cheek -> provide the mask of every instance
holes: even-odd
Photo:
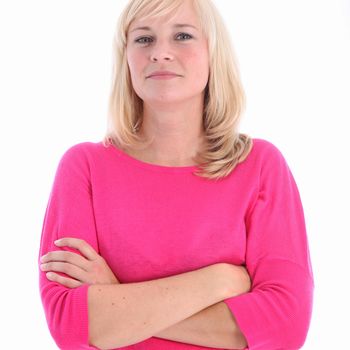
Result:
[[[137,69],[137,65],[135,61],[135,58],[134,57],[130,58],[128,57],[127,61],[131,76],[133,76],[135,73],[135,69]]]
[[[190,52],[188,52],[186,59],[190,68],[190,74],[196,75],[197,79],[203,80],[202,79],[206,78],[209,73],[209,59],[206,51],[200,50],[201,49],[197,50],[193,50]]]
[[[184,53],[186,56],[187,60],[194,64],[195,63],[201,66],[202,67],[206,65],[208,65],[208,53],[206,49],[200,46],[201,47],[193,48],[192,48],[188,51]]]
[[[200,60],[200,56],[199,51],[200,50],[192,49],[190,50],[189,50],[184,54],[186,59],[188,59],[190,61],[198,61]]]
[[[135,75],[139,71],[142,69],[142,57],[135,52],[131,50],[129,51],[127,51],[127,60],[131,75]]]

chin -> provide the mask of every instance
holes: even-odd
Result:
[[[185,102],[191,96],[186,96],[166,95],[162,94],[164,95],[160,95],[149,97],[151,96],[144,97],[141,99],[145,102],[149,104],[168,104]]]

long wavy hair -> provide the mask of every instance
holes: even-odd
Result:
[[[205,133],[205,147],[197,154],[196,161],[198,166],[194,174],[209,179],[220,179],[230,174],[237,164],[245,160],[253,145],[252,138],[246,134],[239,133],[238,129],[242,113],[245,108],[246,98],[241,81],[237,63],[230,36],[218,11],[211,0],[191,0],[199,20],[202,31],[208,40],[209,58],[210,65],[208,82],[205,89],[203,112],[203,125]],[[113,42],[113,69],[107,119],[107,130],[103,140],[104,147],[113,144],[122,149],[139,149],[148,146],[152,141],[140,137],[137,132],[142,124],[143,108],[143,102],[134,91],[126,56],[127,34],[132,21],[140,18],[144,19],[156,16],[168,16],[177,10],[184,0],[130,0],[120,15],[115,32]]]

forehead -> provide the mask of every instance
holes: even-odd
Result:
[[[193,6],[191,1],[182,1],[178,8],[176,8],[170,12],[168,10],[164,15],[164,9],[160,14],[145,10],[142,14],[137,15],[131,23],[130,22],[129,31],[133,31],[138,27],[151,27],[154,25],[170,25],[176,27],[184,27],[185,24],[198,28],[199,24],[198,16]]]

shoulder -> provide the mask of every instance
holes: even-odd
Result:
[[[70,160],[75,161],[73,160],[83,159],[88,160],[92,157],[98,156],[105,147],[102,142],[102,141],[95,142],[89,141],[84,141],[72,145],[65,149],[62,156],[62,159],[66,160]]]
[[[277,180],[276,179],[281,177],[290,173],[290,168],[288,163],[284,155],[279,146],[278,146],[273,142],[265,139],[259,138],[252,138],[253,142],[253,146],[252,150],[251,161],[252,166],[259,174],[260,180],[269,178]]]
[[[262,163],[285,162],[285,158],[280,148],[276,144],[271,141],[261,138],[252,138],[253,144],[252,152],[256,161],[261,161]]]
[[[271,141],[261,138],[252,138],[253,142],[253,149],[260,154],[269,155],[277,154],[281,154],[281,152],[277,145]]]
[[[268,183],[272,186],[277,186],[283,183],[287,186],[292,181],[293,183],[294,178],[288,163],[285,157],[280,149],[277,145],[270,141],[263,139],[257,138],[253,140],[255,147],[255,167],[258,168],[259,174],[259,178],[260,188]]]
[[[58,168],[62,171],[78,171],[81,173],[90,173],[91,168],[104,151],[105,147],[102,142],[83,141],[72,145],[65,149],[62,153],[62,155],[59,161]]]

